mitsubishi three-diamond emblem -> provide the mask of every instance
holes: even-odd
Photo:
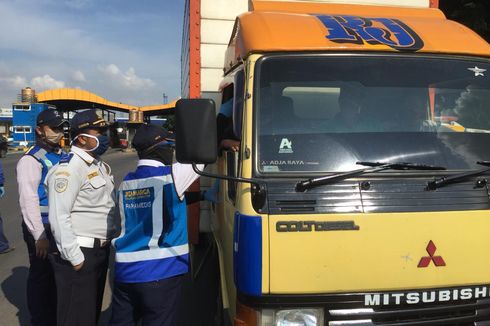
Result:
[[[433,242],[434,241],[430,240],[426,248],[426,250],[429,256],[423,256],[420,260],[417,267],[422,268],[428,267],[429,266],[432,261],[436,267],[446,266],[446,264],[442,256],[435,256],[435,252],[437,248]]]

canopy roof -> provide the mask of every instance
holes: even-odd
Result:
[[[460,24],[446,19],[444,15],[438,8],[411,8],[300,2],[261,1],[254,4],[254,11],[243,14],[237,18],[225,59],[225,71],[237,65],[251,53],[277,52],[334,51],[362,51],[411,52],[457,54],[490,57],[490,45],[482,38],[474,32]]]
[[[38,102],[54,104],[59,110],[75,110],[91,108],[98,108],[107,110],[111,110],[123,112],[128,112],[132,110],[137,110],[151,113],[174,109],[175,107],[176,100],[169,103],[142,107],[110,101],[95,94],[81,89],[61,88],[59,89],[53,89],[38,93],[37,98]]]

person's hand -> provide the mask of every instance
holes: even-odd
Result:
[[[0,186],[0,198],[2,198],[5,194],[5,188],[4,186]]]
[[[40,239],[35,242],[36,256],[40,258],[44,259],[47,257],[49,248],[49,240],[47,239]]]
[[[230,150],[234,152],[238,152],[240,147],[240,142],[235,140],[229,139],[223,139],[220,144],[220,147],[226,150]]]
[[[74,264],[73,269],[78,272],[79,271],[80,271],[83,266],[84,262],[79,263],[81,264],[75,265]]]

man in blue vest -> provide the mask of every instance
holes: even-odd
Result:
[[[56,325],[56,289],[54,275],[50,262],[46,259],[49,251],[55,251],[48,219],[48,198],[44,182],[47,174],[51,167],[59,162],[63,154],[59,144],[63,136],[63,128],[67,123],[55,109],[48,109],[41,112],[37,117],[36,138],[36,145],[31,147],[19,161],[16,168],[19,193],[19,202],[23,218],[22,228],[29,255],[30,266],[27,284],[27,301],[32,325]]]
[[[111,242],[116,250],[115,261],[115,280],[113,292],[111,325],[134,325],[141,319],[144,326],[160,325],[176,325],[176,317],[177,303],[180,296],[183,274],[187,273],[189,268],[189,250],[187,234],[187,217],[184,191],[199,177],[193,170],[191,165],[173,163],[173,143],[168,132],[157,126],[144,124],[138,129],[132,142],[133,147],[137,150],[139,158],[137,169],[126,176],[119,188],[119,203],[122,228],[121,236]]]

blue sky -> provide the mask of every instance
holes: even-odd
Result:
[[[180,96],[180,53],[184,0],[0,0],[0,107],[11,107],[22,87],[29,86],[40,92],[47,89],[65,87],[86,89],[109,100],[136,105],[151,105],[163,102],[163,92],[170,100]]]

